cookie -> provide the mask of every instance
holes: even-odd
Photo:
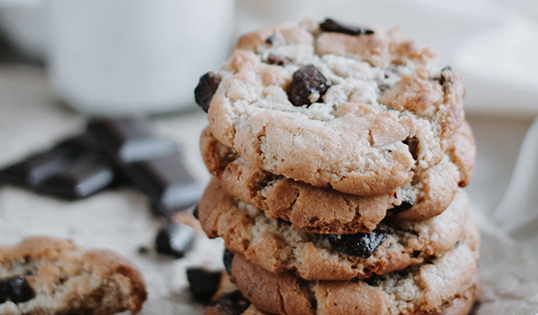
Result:
[[[480,282],[477,276],[472,283],[474,284],[469,287],[466,292],[461,294],[461,295],[450,302],[441,312],[437,313],[439,315],[464,315],[469,314],[470,311],[480,294]],[[215,304],[206,308],[205,315],[267,315],[269,314],[258,310],[254,304],[250,304],[247,309],[240,313],[238,312],[230,312],[230,310],[224,308],[218,303]],[[217,293],[213,299],[217,302],[217,299],[225,294],[231,293],[238,289],[237,286],[229,281],[229,277],[226,276],[221,279],[221,287],[226,288]]]
[[[86,250],[68,240],[46,237],[37,237],[27,239],[15,246],[0,247],[0,313],[7,315],[73,314],[106,315],[127,311],[138,313],[147,297],[144,281],[138,269],[127,259],[109,250]]]
[[[474,166],[475,149],[473,136],[467,123],[464,123],[456,136],[456,141],[461,147],[457,150],[450,150],[441,162],[415,177],[413,182],[397,188],[391,192],[375,196],[361,196],[346,194],[328,188],[314,187],[308,184],[261,170],[242,158],[232,149],[225,146],[213,136],[207,127],[203,132],[200,140],[202,155],[208,169],[213,175],[220,176],[222,186],[235,197],[264,211],[266,216],[272,219],[281,219],[291,222],[293,228],[316,233],[331,234],[353,234],[359,232],[370,233],[387,214],[406,219],[425,219],[438,215],[447,208],[457,192],[458,184],[467,185]]]
[[[353,281],[305,281],[290,273],[274,274],[251,263],[241,255],[235,255],[232,267],[232,281],[236,283],[240,291],[247,297],[258,310],[272,314],[308,315],[313,314],[361,314],[384,315],[435,314],[445,311],[449,314],[466,314],[481,292],[476,267],[477,244],[461,242],[442,256],[429,263],[365,280]],[[465,299],[471,300],[468,305]],[[463,297],[463,301],[458,299]]]
[[[367,278],[375,274],[382,274],[428,261],[453,247],[463,233],[470,229],[465,225],[468,215],[468,199],[465,193],[460,189],[450,206],[441,215],[422,221],[394,219],[388,219],[379,224],[377,229],[371,233],[339,236],[333,235],[322,235],[293,229],[288,222],[281,220],[271,220],[264,216],[263,212],[254,207],[236,199],[220,187],[219,178],[213,178],[199,204],[199,218],[203,229],[210,238],[222,237],[227,248],[233,252],[242,254],[252,262],[272,272],[278,273],[293,271],[303,279],[334,280],[347,280],[355,278]],[[365,244],[356,248],[346,249],[351,244]]]
[[[208,118],[212,134],[226,146],[230,147],[255,166],[269,172],[302,181],[317,187],[329,187],[345,193],[360,195],[373,195],[387,192],[412,181],[414,175],[438,163],[454,142],[453,137],[464,120],[462,99],[466,89],[462,80],[447,67],[440,71],[435,65],[435,54],[412,41],[396,30],[385,32],[378,30],[368,34],[355,35],[325,30],[315,23],[307,23],[300,26],[284,24],[268,28],[243,36],[229,60],[218,72],[219,86],[207,93],[213,93],[208,112]]]

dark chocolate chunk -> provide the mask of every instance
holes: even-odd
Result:
[[[226,248],[225,248],[223,256],[223,261],[225,268],[229,275],[231,275],[232,271],[232,262],[234,257],[234,253],[229,250]]]
[[[451,71],[452,70],[450,66],[447,66],[443,68],[442,69],[440,72],[440,76],[439,83],[442,85],[444,85],[446,81],[446,79],[444,75],[443,76],[443,72],[447,71]]]
[[[266,62],[269,64],[277,65],[282,66],[286,65],[286,64],[290,62],[286,59],[282,59],[277,57],[271,56],[269,56]]]
[[[411,154],[414,160],[416,160],[418,156],[418,152],[417,151],[419,143],[419,140],[415,137],[410,138],[408,137],[402,142],[408,146],[410,154]]]
[[[148,253],[149,253],[149,248],[146,246],[140,246],[138,249],[138,253],[142,255],[144,255]]]
[[[211,100],[213,96],[216,92],[220,82],[220,78],[216,74],[212,72],[208,72],[200,78],[199,82],[194,92],[195,94],[195,100],[198,105],[207,113],[209,109]]]
[[[364,258],[368,258],[375,252],[379,245],[385,241],[387,237],[387,233],[379,230],[375,230],[370,233],[360,233],[349,235],[328,235],[329,241],[335,249],[346,254],[354,256],[359,256]]]
[[[190,290],[194,298],[199,302],[206,304],[210,301],[212,297],[217,291],[219,287],[222,274],[222,271],[208,271],[202,268],[188,268],[186,274],[187,272],[187,278],[190,286]]]
[[[27,158],[23,161],[8,167],[0,172],[0,180],[11,184],[20,185],[25,185],[30,187],[34,187],[51,176],[62,170],[75,158],[80,154],[79,150],[72,147],[62,146],[57,146],[48,151],[39,153],[38,153]]]
[[[391,209],[390,210],[395,213],[401,213],[408,210],[414,205],[412,201],[402,201],[402,203],[400,205],[396,206]]]
[[[197,204],[193,210],[193,214],[192,212],[194,219],[195,217],[198,221],[199,219],[199,211],[198,206]]]
[[[109,186],[114,181],[115,175],[115,171],[111,163],[106,160],[101,156],[88,153],[69,164],[62,170],[43,181],[36,186],[36,190],[67,198],[83,198],[93,194]]]
[[[195,233],[192,227],[185,224],[175,224],[169,223],[162,226],[156,237],[155,243],[157,252],[163,254],[179,258],[183,257],[192,247],[195,237]]]
[[[266,39],[266,43],[270,45],[272,45],[277,35],[278,34],[274,33]]]
[[[323,96],[331,85],[331,82],[326,79],[317,68],[312,65],[308,65],[302,67],[294,73],[288,94],[289,99],[294,106],[310,105],[315,102]],[[317,99],[311,99],[315,95]]]
[[[90,121],[88,125],[88,131],[100,144],[108,157],[120,163],[126,163],[154,158],[172,154],[180,149],[176,143],[169,139],[157,135],[153,133],[147,120],[140,118],[123,118],[119,119],[107,118],[101,118]]]
[[[28,301],[35,297],[35,293],[26,280],[24,276],[16,276],[4,279],[0,279],[0,304],[7,301],[11,301],[16,304]]]
[[[245,298],[239,290],[234,291],[229,293],[224,294],[217,299],[217,303],[221,306],[224,312],[228,315],[240,315],[250,306],[251,302]]]
[[[374,34],[374,31],[370,29],[355,26],[342,23],[329,18],[322,23],[320,25],[321,30],[325,32],[334,32],[341,33],[349,35],[369,35]]]
[[[166,217],[175,212],[184,210],[197,203],[203,192],[203,187],[195,181],[186,168],[181,153],[172,155],[123,165],[122,169],[133,183],[153,200],[154,207],[154,211],[159,214]]]

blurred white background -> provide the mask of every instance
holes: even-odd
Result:
[[[47,61],[57,95],[86,113],[118,113],[144,111],[165,112],[193,106],[192,91],[199,76],[209,70],[216,70],[240,34],[279,22],[300,20],[310,17],[320,20],[329,16],[349,22],[361,24],[374,24],[385,28],[399,26],[409,35],[432,47],[439,52],[441,66],[450,65],[465,78],[468,88],[466,103],[468,112],[509,115],[537,115],[538,108],[535,104],[538,99],[538,42],[538,2],[534,0],[517,0],[508,2],[499,0],[457,0],[441,1],[419,0],[398,1],[388,0],[335,0],[331,1],[311,0],[209,0],[190,1],[170,0],[0,0],[0,25],[18,49],[29,56]]]

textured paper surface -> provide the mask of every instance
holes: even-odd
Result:
[[[143,272],[150,294],[142,314],[147,315],[188,314],[204,314],[204,308],[191,302],[185,273],[186,267],[203,265],[217,269],[222,268],[222,242],[218,240],[208,240],[201,232],[195,249],[183,259],[176,260],[164,258],[151,253],[147,255],[138,254],[138,246],[151,246],[158,227],[157,222],[151,218],[148,209],[148,198],[128,188],[109,190],[82,201],[70,202],[58,200],[13,187],[0,187],[0,244],[15,243],[30,235],[50,235],[73,238],[79,244],[89,247],[105,247],[115,250],[133,260]],[[55,141],[84,128],[84,122],[80,117],[52,103],[49,88],[41,72],[29,69],[0,69],[0,168],[35,150],[49,146]],[[524,315],[538,314],[538,263],[522,250],[522,242],[515,242],[492,223],[488,211],[477,209],[472,213],[481,227],[482,239],[480,270],[483,281],[483,293],[476,311],[480,315]],[[209,179],[198,153],[198,136],[206,123],[205,114],[196,113],[185,116],[158,120],[158,131],[184,142],[190,167],[203,184]],[[512,215],[503,216],[504,221],[511,220]],[[534,242],[538,243],[538,237],[533,237]],[[508,206],[507,211],[515,211]]]

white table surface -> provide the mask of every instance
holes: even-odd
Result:
[[[141,269],[148,285],[150,296],[142,314],[203,314],[203,307],[190,303],[185,273],[185,267],[203,264],[221,269],[222,244],[220,240],[208,240],[202,233],[198,238],[196,247],[187,257],[177,260],[160,257],[154,254],[140,255],[137,251],[139,246],[152,244],[158,225],[149,213],[147,196],[127,187],[102,192],[85,200],[72,202],[60,200],[10,186],[0,187],[0,244],[15,243],[30,235],[51,235],[71,238],[83,246],[110,248],[132,259]],[[30,153],[51,146],[54,142],[84,129],[84,118],[55,102],[42,69],[22,66],[1,66],[0,71],[0,168],[18,160]],[[467,190],[475,207],[486,213],[492,211],[501,198],[506,187],[524,134],[534,117],[507,118],[484,115],[476,115],[467,117],[475,133],[478,151],[474,178]],[[199,109],[189,113],[156,119],[156,129],[163,134],[185,143],[187,160],[196,177],[204,184],[209,178],[201,160],[198,147],[199,134],[206,124],[205,114]]]

